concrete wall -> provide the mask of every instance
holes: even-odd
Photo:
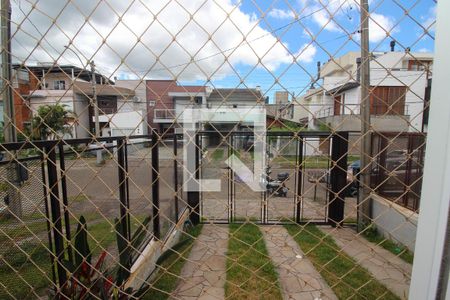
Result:
[[[373,218],[379,233],[385,237],[403,245],[407,247],[410,251],[414,251],[416,237],[418,214],[412,211],[387,200],[380,196],[372,193],[373,205]]]
[[[371,124],[373,128],[377,131],[385,131],[389,132],[393,131],[398,132],[404,131],[408,131],[409,128],[408,123],[409,118],[404,116],[388,115],[382,116],[371,116]],[[316,121],[316,123],[323,123],[330,124],[330,126],[336,130],[343,131],[359,131],[361,128],[361,120],[359,115],[340,115],[336,116],[330,116],[325,118],[321,118],[320,121]]]
[[[89,99],[85,96],[81,94],[74,94],[74,112],[77,118],[77,125],[75,125],[75,133],[74,137],[79,138],[86,138],[90,136],[89,129],[90,131],[89,124]]]
[[[139,98],[141,102],[137,102],[132,99],[126,99],[118,97],[118,112],[135,111],[142,111],[142,110],[146,111],[147,107],[146,98],[146,89],[145,80],[118,80],[115,82],[115,86],[127,88],[135,92],[135,96]]]

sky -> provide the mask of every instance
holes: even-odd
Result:
[[[99,71],[111,78],[128,79],[175,79],[184,84],[208,85],[212,87],[249,88],[260,87],[264,93],[272,99],[274,92],[279,90],[288,91],[297,96],[302,95],[316,75],[316,64],[344,54],[349,51],[359,51],[359,1],[345,0],[241,0],[139,0],[133,1],[113,0],[105,1],[83,0],[12,0],[12,61],[32,65],[43,63],[73,64],[84,67],[88,60],[94,60]],[[396,49],[403,52],[408,46],[412,51],[433,52],[436,5],[435,0],[373,0],[369,2],[370,18],[369,26],[371,51],[389,51],[389,43],[393,38],[396,42]],[[65,49],[68,45],[73,51]]]

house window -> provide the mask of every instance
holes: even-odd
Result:
[[[408,63],[408,70],[411,71],[423,71],[427,68],[429,68],[430,62],[428,61],[422,61],[414,60],[410,60]]]
[[[54,83],[54,90],[65,90],[65,81],[63,80],[55,80]]]
[[[149,106],[155,106],[156,102],[157,101],[149,101]]]
[[[345,94],[341,94],[341,95],[334,96],[334,115],[339,115],[344,114],[344,104]]]
[[[370,97],[370,101],[371,105],[370,110],[372,115],[404,115],[405,109],[405,96],[408,89],[404,86],[399,86],[395,87],[391,86],[380,86],[372,88]]]

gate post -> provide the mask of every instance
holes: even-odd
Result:
[[[160,215],[159,192],[159,137],[157,131],[153,129],[152,133],[151,144],[151,154],[152,176],[152,193],[153,215],[153,229],[155,238],[160,239]]]
[[[348,138],[348,132],[338,132],[332,136],[332,151],[331,153],[332,167],[330,171],[330,187],[328,205],[328,223],[334,227],[342,225],[344,218],[344,212],[346,188],[347,166]]]
[[[302,168],[303,158],[303,141],[301,136],[300,133],[297,133],[297,165],[296,164],[297,170],[297,178],[296,195],[295,200],[296,198],[296,203],[295,207],[296,209],[295,219],[296,223],[300,223],[301,219],[301,212],[302,190],[302,178],[303,172]]]
[[[120,211],[120,221],[123,231],[125,235],[124,238],[129,242],[131,238],[130,235],[129,208],[127,188],[128,181],[127,180],[126,159],[125,151],[126,143],[125,139],[117,139],[117,151],[118,171],[119,189]]]
[[[58,147],[60,164],[60,174],[61,178],[60,179],[61,183],[62,195],[64,218],[66,238],[69,242],[73,238],[71,237],[70,218],[68,208],[67,185],[66,180],[65,157],[64,152],[64,148],[62,143],[58,143]],[[69,243],[67,246],[68,252],[68,257],[70,262],[73,262],[73,256],[72,247]]]
[[[57,143],[49,142],[45,149],[45,153],[47,157],[47,165],[48,187],[46,195],[46,199],[48,196],[50,201],[51,221],[51,225],[53,229],[54,246],[56,259],[56,267],[59,286],[59,289],[63,289],[67,281],[66,270],[63,263],[65,257],[64,252],[64,238],[62,225],[61,210],[59,195],[58,180],[58,175],[56,157],[56,149]]]
[[[200,191],[189,191],[187,192],[189,211],[190,209],[190,214],[189,218],[193,225],[196,225],[200,223]],[[200,143],[199,139],[200,137],[199,133],[195,133],[195,170],[195,179],[198,185],[198,180],[200,176],[200,172],[199,168],[200,166],[199,162],[200,156],[200,149],[199,151]],[[199,185],[197,190],[200,188]]]
[[[179,220],[179,193],[178,172],[178,167],[177,154],[178,156],[177,145],[178,141],[177,140],[177,135],[174,131],[173,138],[173,146],[174,164],[173,168],[174,168],[174,199],[175,219],[177,224]]]

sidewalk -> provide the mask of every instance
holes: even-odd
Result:
[[[338,229],[329,227],[321,227],[320,229],[333,238],[338,246],[342,248],[345,253],[351,257],[360,265],[366,269],[380,282],[395,294],[402,299],[407,299],[409,289],[412,270],[412,265],[411,265],[385,249],[372,243],[361,237],[354,230],[347,228],[342,228]]]
[[[172,295],[171,299],[225,299],[224,287],[226,279],[226,254],[228,242],[228,226],[212,225],[204,225],[201,233],[195,242],[189,257],[180,274],[181,279]]]
[[[261,226],[260,228],[264,235],[267,248],[271,258],[277,269],[284,299],[312,300],[317,299],[337,299],[334,293],[311,263],[306,257],[297,244],[283,226]]]

